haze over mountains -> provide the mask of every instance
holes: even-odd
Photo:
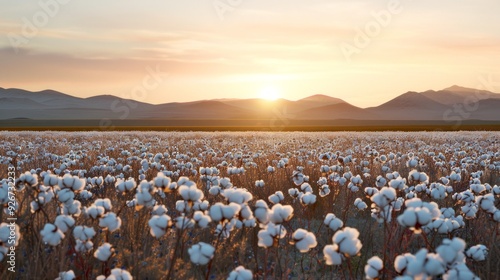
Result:
[[[109,95],[104,95],[87,98],[79,98],[51,90],[32,92],[20,89],[6,89],[0,88],[0,119],[68,120],[107,119],[127,119],[136,120],[140,119],[171,120],[179,119],[230,120],[272,119],[311,120],[427,120],[446,121],[455,118],[466,120],[479,120],[500,121],[500,94],[457,86],[453,86],[439,91],[407,92],[379,106],[367,108],[359,108],[340,99],[324,95],[315,95],[295,101],[280,99],[273,101],[258,99],[227,99],[205,100],[181,103],[169,103],[156,105],[123,99]]]

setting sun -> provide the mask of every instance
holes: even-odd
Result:
[[[262,89],[259,94],[260,98],[267,100],[272,101],[276,100],[281,97],[281,94],[280,89],[270,86]]]

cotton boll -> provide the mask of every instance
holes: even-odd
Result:
[[[297,229],[292,235],[292,244],[295,244],[296,248],[302,253],[308,252],[311,248],[317,247],[317,243],[315,235],[311,232],[309,232],[303,229]]]
[[[332,213],[328,213],[325,218],[324,220],[324,224],[328,226],[331,230],[336,231],[339,229],[343,227],[343,222],[333,214]]]
[[[324,197],[328,195],[329,193],[330,195],[330,190],[328,185],[326,184],[325,184],[320,187],[319,192],[320,197]]]
[[[75,250],[78,252],[87,252],[93,249],[93,242],[89,241],[84,241],[77,239],[76,240]]]
[[[366,203],[359,198],[355,198],[357,199],[354,202],[354,206],[359,210],[363,210],[367,208],[368,207]]]
[[[184,200],[192,202],[203,199],[204,196],[202,191],[197,188],[196,183],[195,185],[194,183],[189,186],[185,185],[181,185],[178,189],[178,193],[181,195]]]
[[[49,223],[48,222],[40,232],[41,236],[42,234],[43,242],[44,242],[52,246],[57,246],[65,236],[63,232],[56,227],[55,225]]]
[[[43,176],[43,183],[45,186],[49,186],[52,187],[58,185],[59,181],[59,179],[56,175],[52,174],[45,174],[47,175]]]
[[[246,269],[242,266],[239,266],[232,271],[227,279],[228,280],[251,280],[253,279],[253,275],[251,271]]]
[[[113,232],[121,227],[121,218],[117,217],[115,213],[111,212],[106,214],[99,219],[99,226],[104,228],[106,231],[106,229],[110,231],[111,232]]]
[[[326,262],[327,265],[340,265],[342,262],[343,256],[338,251],[338,247],[337,243],[332,245],[326,245],[323,250],[324,258]]]
[[[205,265],[214,257],[215,249],[214,247],[208,244],[203,242],[199,242],[188,249],[188,254],[189,252],[191,262],[197,265]]]
[[[59,277],[58,277],[54,280],[72,280],[76,279],[75,272],[74,274],[73,270],[68,270],[70,271],[61,272],[59,273]]]
[[[274,204],[277,204],[284,200],[284,196],[282,192],[280,191],[278,191],[276,192],[270,196],[268,198],[269,201]]]
[[[288,188],[288,193],[291,197],[295,199],[296,198],[299,196],[299,190],[296,188],[290,188],[289,190]],[[276,204],[275,202],[274,204]]]
[[[115,187],[117,191],[122,193],[130,191],[136,187],[137,185],[134,179],[132,178],[130,178],[126,180],[120,179],[118,179],[115,184]]]
[[[400,177],[390,180],[389,184],[388,185],[392,188],[396,189],[397,190],[402,190],[408,187],[406,185],[406,180]]]
[[[316,195],[313,194],[309,192],[308,192],[301,196],[300,199],[301,204],[305,206],[314,204],[316,201]]]
[[[441,210],[440,210],[444,218],[451,218],[455,216],[455,212],[453,208],[449,207],[451,208],[441,208]]]
[[[1,244],[5,244],[7,246],[18,246],[18,243],[21,237],[20,228],[17,224],[13,225],[10,225],[6,223],[1,223],[0,226],[0,242]],[[10,235],[14,233],[14,236]]]
[[[480,244],[471,247],[466,251],[466,255],[469,259],[470,258],[475,261],[484,261],[486,258],[488,254],[488,250],[486,246]]]
[[[80,240],[85,241],[92,239],[96,234],[95,230],[91,227],[81,226],[76,226],[73,231],[73,235],[75,238]]]
[[[70,174],[66,174],[61,178],[59,178],[59,182],[58,183],[59,187],[61,190],[65,189],[69,189],[73,191],[82,191],[85,185],[85,180],[80,178],[76,176],[71,176]]]
[[[483,210],[489,213],[492,213],[496,210],[495,205],[495,199],[493,194],[491,193],[490,193],[483,196],[480,196],[476,197],[475,201],[478,206]]]
[[[177,229],[184,229],[193,228],[195,223],[194,220],[188,218],[184,216],[180,216],[176,218],[175,219],[176,223],[175,224]]]
[[[286,228],[280,225],[276,225],[272,223],[268,223],[265,228],[259,231],[258,234],[258,246],[261,247],[267,248],[273,246],[275,238],[284,238],[286,235]]]
[[[359,235],[359,231],[354,228],[346,227],[342,230],[340,230],[335,233],[332,239],[334,243],[338,245],[339,249],[339,252],[343,253],[347,257],[351,257],[357,255],[362,247],[360,240],[358,239]]]
[[[269,213],[270,211],[267,204],[264,200],[258,200],[255,205],[254,215],[258,222],[262,224],[267,224],[269,220]]]
[[[36,174],[31,174],[30,172],[26,171],[26,172],[20,175],[19,178],[16,179],[16,185],[18,188],[18,190],[22,190],[25,186],[29,187],[33,187],[37,185],[38,185],[38,175]]]
[[[71,203],[75,196],[72,190],[70,189],[62,189],[57,192],[58,200],[62,203]]]
[[[112,245],[108,243],[105,243],[99,247],[98,248],[94,253],[94,257],[98,259],[99,260],[104,262],[108,260],[114,252],[114,248],[112,248]]]
[[[104,207],[100,206],[93,205],[88,208],[84,208],[84,215],[93,219],[95,219],[99,218],[103,216],[105,211]]]
[[[383,268],[383,262],[378,256],[374,256],[368,260],[366,264],[364,269],[366,276],[367,279],[377,279],[380,275],[381,272]]]
[[[196,211],[193,216],[193,220],[202,228],[206,228],[211,221],[211,220],[210,216],[206,215],[202,212],[200,211]]]
[[[480,280],[480,278],[475,275],[466,265],[465,263],[458,263],[450,269],[443,275],[443,279],[446,280]]]
[[[284,222],[289,221],[293,216],[293,209],[290,205],[286,205],[284,206],[280,204],[275,204],[272,208],[269,215],[270,217],[270,221],[275,224],[280,224]]]
[[[167,207],[163,205],[157,205],[155,206],[154,206],[152,211],[151,212],[152,215],[156,215],[160,216],[167,213],[168,211]]]
[[[364,190],[365,195],[368,197],[371,197],[380,191],[376,188],[370,187],[366,187]]]
[[[94,205],[103,207],[104,208],[106,212],[112,210],[112,204],[110,199],[108,198],[104,198],[106,199],[96,199],[94,203]]]
[[[429,253],[428,255],[427,253],[426,259],[424,262],[424,268],[425,272],[427,275],[436,276],[444,274],[446,270],[445,265],[444,265],[442,260],[439,255],[433,253]]]
[[[413,255],[409,253],[405,253],[405,254],[397,256],[394,261],[394,267],[397,272],[401,274],[406,271],[410,263],[412,263],[416,261],[416,257]]]
[[[245,189],[239,188],[234,188],[232,189],[225,189],[222,193],[222,194],[226,199],[229,202],[233,202],[241,205],[248,202],[253,199],[253,195]]]
[[[215,196],[220,194],[222,190],[218,185],[214,185],[210,187],[209,192],[210,194]]]
[[[105,279],[108,280],[132,280],[133,278],[131,274],[127,271],[123,269],[117,268],[115,268],[111,270],[111,274]]]
[[[474,202],[470,202],[461,207],[461,210],[463,214],[464,214],[466,219],[471,219],[476,217],[476,214],[478,210],[477,206]]]
[[[371,201],[375,203],[376,205],[377,206],[382,208],[388,205],[393,201],[396,199],[396,192],[394,188],[384,187],[380,190],[380,191],[371,197]]]
[[[463,254],[466,244],[462,239],[454,237],[452,240],[448,239],[444,239],[441,245],[437,247],[436,252],[441,258],[445,263],[448,268],[452,267],[456,263],[461,263],[465,261],[465,255]]]
[[[59,229],[64,233],[75,224],[75,220],[70,216],[62,215],[58,215],[56,218],[54,223],[57,227]]]

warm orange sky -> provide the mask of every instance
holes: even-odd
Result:
[[[377,105],[407,91],[439,90],[455,84],[479,88],[481,77],[495,75],[500,79],[499,69],[500,61],[500,1],[421,0],[417,1],[404,0],[368,1],[347,0],[329,1],[323,0],[301,1],[218,0],[198,1],[191,0],[109,1],[48,0],[26,2],[0,0],[0,87],[13,87],[31,90],[53,89],[81,97],[108,94],[154,103],[222,98],[246,98],[274,95],[293,100],[316,94],[332,95],[362,107]],[[154,68],[167,74],[154,79],[150,73]],[[50,3],[44,8],[38,3]]]

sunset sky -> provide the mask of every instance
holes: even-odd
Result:
[[[384,1],[335,0],[286,1],[242,0],[161,0],[139,1],[123,0],[93,1],[71,0],[13,1],[0,0],[0,87],[34,90],[53,89],[81,97],[108,94],[154,103],[223,98],[250,98],[273,94],[293,101],[316,93],[331,95],[361,107],[377,105],[407,91],[439,90],[455,84],[478,88],[481,76],[496,74],[500,81],[500,0],[469,1],[452,0]],[[146,88],[143,95],[133,94],[138,87]],[[161,72],[156,79],[149,74],[156,69]],[[49,3],[45,8],[38,3]]]

